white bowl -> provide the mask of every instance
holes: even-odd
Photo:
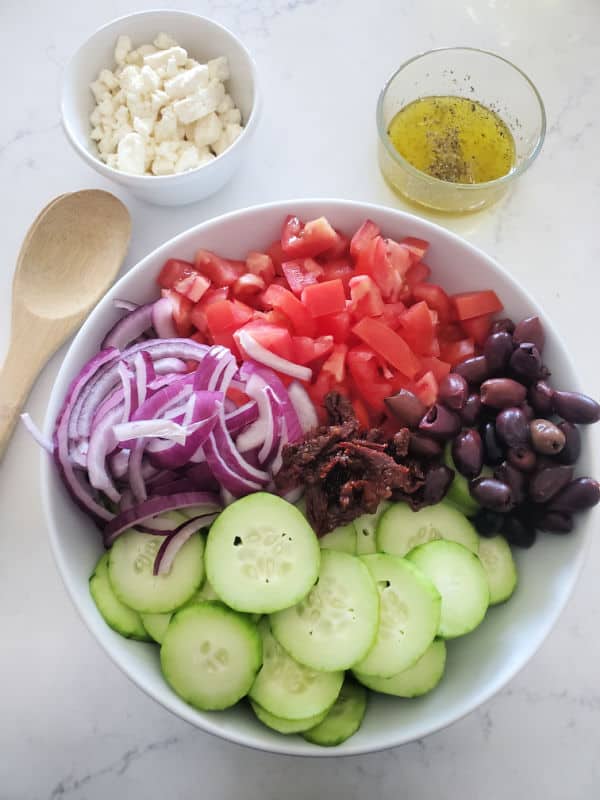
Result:
[[[53,551],[66,586],[85,623],[116,664],[144,691],[182,718],[204,730],[240,744],[283,754],[337,756],[375,751],[415,740],[451,723],[470,712],[502,688],[531,657],[554,625],[574,586],[581,567],[592,519],[586,514],[578,517],[576,531],[568,536],[541,535],[532,550],[515,552],[521,581],[510,602],[490,609],[483,624],[472,634],[448,643],[447,672],[439,686],[426,697],[409,701],[373,695],[360,732],[337,748],[319,748],[298,737],[283,737],[261,726],[243,704],[226,712],[204,713],[195,710],[176,696],[161,677],[157,647],[124,639],[105,625],[88,593],[88,578],[102,550],[100,533],[69,499],[50,459],[42,458],[43,499]],[[300,200],[268,204],[238,211],[198,225],[157,248],[122,278],[94,309],[70,347],[54,385],[44,427],[49,435],[71,379],[97,350],[99,342],[117,316],[112,300],[120,297],[143,303],[156,296],[154,280],[167,257],[190,258],[199,246],[239,259],[249,250],[260,250],[278,236],[285,216],[292,212],[305,219],[323,215],[344,232],[351,233],[369,216],[387,235],[397,238],[410,234],[431,241],[427,259],[435,282],[452,291],[493,287],[504,301],[507,313],[516,318],[538,313],[545,326],[547,337],[545,356],[552,369],[554,385],[581,391],[580,383],[557,331],[534,301],[492,258],[440,226],[403,212],[358,202],[335,200]],[[599,475],[600,467],[583,430],[583,454],[578,467],[578,474]]]
[[[191,13],[171,10],[158,10],[131,14],[112,21],[95,32],[78,50],[65,68],[61,97],[61,114],[63,127],[72,146],[91,167],[104,176],[126,187],[138,198],[154,204],[173,206],[198,201],[214,193],[230,180],[243,159],[250,157],[249,145],[258,121],[260,102],[256,66],[249,52],[235,35],[214,21]],[[163,176],[127,174],[110,167],[100,160],[94,143],[90,137],[90,115],[96,105],[89,86],[102,68],[114,68],[114,48],[119,35],[129,35],[135,47],[152,42],[161,31],[171,34],[193,57],[202,62],[221,55],[228,56],[231,73],[228,88],[236,105],[241,111],[244,130],[232,146],[211,162],[184,173]]]

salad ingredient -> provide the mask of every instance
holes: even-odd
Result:
[[[464,476],[470,479],[477,477],[480,473],[483,465],[483,444],[479,432],[474,429],[464,429],[453,439],[451,447],[452,459],[457,470]]]
[[[386,406],[400,424],[410,428],[416,428],[426,411],[426,406],[414,393],[406,389],[401,389],[398,393],[385,399]]]
[[[456,373],[450,372],[440,383],[438,397],[439,401],[449,409],[458,412],[462,410],[466,402],[468,395],[468,385],[464,377]]]
[[[509,378],[493,378],[483,382],[480,389],[481,402],[485,405],[497,409],[502,409],[510,407],[518,406],[525,401],[526,393],[526,389],[521,383]]]
[[[460,355],[455,364],[455,372],[465,378],[468,383],[474,385],[482,384],[488,378],[490,371],[486,357],[483,355],[464,358]]]
[[[164,677],[176,693],[193,707],[203,710],[220,710],[233,706],[249,692],[262,662],[262,643],[256,627],[246,616],[237,613],[216,602],[206,602],[182,609],[175,614],[170,622],[160,650],[160,660]]]
[[[364,688],[351,681],[346,679],[334,704],[323,720],[313,727],[303,733],[303,737],[309,742],[322,746],[336,746],[342,743],[352,736],[360,727],[366,711],[367,703],[367,693]]]
[[[575,425],[567,421],[561,421],[557,426],[565,436],[565,443],[563,448],[558,455],[557,459],[560,463],[567,464],[575,464],[579,457],[581,452],[581,437],[579,431]]]
[[[529,496],[534,503],[546,503],[551,499],[572,480],[574,472],[573,467],[569,465],[555,465],[535,471],[529,482],[528,491]]]
[[[480,543],[478,555],[486,574],[490,592],[490,605],[498,604],[506,601],[513,593],[517,584],[517,573],[509,544],[503,536],[496,536],[489,538],[483,538]]]
[[[598,503],[600,499],[600,487],[597,481],[587,477],[581,477],[572,481],[557,494],[551,501],[548,507],[551,512],[573,513],[585,510],[592,507]]]
[[[149,642],[149,637],[139,613],[122,603],[115,594],[110,583],[108,573],[108,567],[109,553],[104,553],[99,560],[90,578],[89,585],[91,595],[105,622],[115,631],[125,637]]]
[[[235,610],[252,613],[270,613],[292,606],[307,595],[318,576],[320,559],[318,541],[312,529],[298,509],[277,496],[257,491],[227,507],[212,525],[208,536],[206,552],[206,567],[208,579],[221,599]]]
[[[468,633],[480,624],[488,608],[490,595],[486,573],[477,555],[456,542],[441,539],[420,545],[410,552],[406,557],[432,581],[442,598],[441,611],[441,618],[438,634],[444,638],[454,638]]]
[[[532,445],[534,450],[540,454],[549,455],[560,453],[564,446],[566,441],[565,436],[561,430],[553,423],[545,419],[535,419],[530,422],[529,427]]]
[[[495,478],[489,477],[480,477],[472,481],[470,490],[473,497],[480,505],[491,510],[502,512],[510,510],[514,504],[511,488],[504,482]]]
[[[328,712],[326,712],[302,719],[294,720],[288,720],[274,715],[264,709],[257,703],[250,699],[250,704],[256,716],[265,726],[285,735],[289,735],[303,732],[317,725],[324,719]]]
[[[460,431],[461,425],[459,416],[442,405],[438,404],[433,404],[424,416],[419,424],[419,430],[426,435],[436,438],[447,439],[455,435]]]
[[[600,418],[600,404],[588,396],[579,393],[560,391],[554,391],[552,395],[552,410],[569,423],[590,424],[597,422]]]
[[[525,343],[530,343],[534,345],[540,353],[543,351],[545,340],[545,334],[540,319],[536,316],[532,316],[524,319],[513,326],[513,330],[507,332],[512,333],[513,342],[517,345]]]
[[[506,331],[499,331],[489,335],[484,341],[483,352],[490,374],[495,375],[502,372],[506,369],[514,348],[513,341],[513,337]]]
[[[369,555],[377,552],[376,537],[376,531],[379,520],[382,515],[391,504],[386,501],[381,501],[375,514],[364,514],[354,520],[353,525],[356,532],[356,551],[357,555]]]
[[[538,380],[542,374],[542,366],[541,357],[536,347],[530,343],[524,343],[517,346],[514,350],[509,361],[509,370],[513,376],[528,386]]]
[[[374,643],[378,628],[379,616],[379,599],[375,583],[364,563],[357,557],[331,550],[322,550],[321,563],[317,582],[298,604],[272,615],[270,620],[273,635],[285,650],[297,661],[315,670],[333,671],[348,669],[364,657]]]
[[[536,454],[529,447],[517,446],[517,447],[508,449],[506,453],[506,458],[509,464],[510,464],[522,472],[527,473],[532,472],[536,466]]]
[[[113,70],[103,69],[90,87],[96,102],[90,120],[92,127],[91,138],[96,144],[100,159],[115,169],[135,175],[166,175],[184,172],[210,162],[230,146],[242,133],[241,114],[226,90],[225,83],[229,78],[229,66],[226,57],[220,56],[202,64],[194,59],[170,37],[159,34],[153,45],[145,44],[134,50],[128,36],[119,37],[115,51],[116,65]],[[168,46],[160,47],[157,42],[164,44],[168,41]]]
[[[416,662],[405,670],[389,678],[383,678],[376,676],[363,674],[354,669],[353,672],[357,680],[368,688],[376,692],[400,697],[409,698],[420,696],[434,689],[440,681],[444,672],[446,661],[446,645],[443,639],[436,639]]]
[[[405,503],[394,503],[380,517],[376,532],[377,551],[403,557],[408,555],[415,547],[433,540],[444,539],[459,543],[474,553],[478,552],[479,538],[475,529],[468,519],[448,502],[443,502],[414,511]]]
[[[347,553],[353,555],[357,555],[357,533],[354,523],[350,523],[339,527],[319,538],[319,546],[323,549],[329,549]]]
[[[529,441],[529,422],[523,409],[518,407],[510,407],[502,410],[497,416],[495,422],[495,430],[501,440],[510,448],[517,448],[527,446]]]

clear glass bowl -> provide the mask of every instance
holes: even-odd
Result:
[[[433,209],[449,212],[474,211],[495,202],[520,175],[533,163],[543,144],[546,128],[546,118],[543,102],[535,86],[523,72],[504,58],[493,53],[471,48],[458,47],[433,50],[419,55],[406,62],[392,75],[383,88],[379,97],[376,114],[379,139],[379,164],[384,177],[393,189],[414,202]],[[514,167],[504,176],[489,182],[473,184],[454,183],[434,178],[411,165],[393,146],[388,134],[388,128],[396,113],[409,103],[423,97],[449,95],[469,98],[494,109],[510,129],[515,141],[516,157]]]

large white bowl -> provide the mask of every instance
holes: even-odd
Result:
[[[358,754],[391,747],[422,737],[457,720],[474,709],[504,686],[536,651],[556,621],[573,588],[583,562],[591,520],[586,514],[578,518],[577,530],[569,536],[541,535],[533,550],[516,552],[520,579],[518,588],[509,603],[490,609],[482,626],[470,635],[448,643],[447,672],[440,685],[427,697],[409,701],[373,695],[363,726],[357,734],[338,748],[319,748],[298,737],[283,737],[261,726],[243,704],[226,712],[201,713],[180,700],[163,680],[159,667],[158,647],[125,639],[113,632],[100,617],[88,592],[88,578],[103,548],[97,528],[71,503],[50,460],[42,459],[43,499],[53,551],[66,587],[84,621],[112,659],[139,687],[180,717],[206,731],[238,743],[278,753],[323,756]],[[479,250],[443,228],[409,214],[363,203],[337,200],[298,200],[268,204],[238,211],[198,225],[159,247],[124,276],[96,307],[72,343],[54,385],[48,408],[45,427],[48,434],[71,379],[95,352],[104,333],[117,317],[112,302],[117,297],[144,303],[157,295],[154,280],[166,257],[190,258],[197,247],[208,248],[238,259],[249,250],[259,250],[278,236],[285,216],[292,211],[305,219],[325,214],[335,226],[350,234],[368,216],[390,237],[413,235],[431,241],[427,259],[433,270],[433,279],[451,291],[492,287],[498,292],[511,316],[518,318],[535,313],[543,319],[547,335],[545,357],[552,368],[554,385],[581,391],[572,363],[556,330],[533,299],[495,262]],[[580,474],[600,474],[584,435],[584,448],[579,468]]]

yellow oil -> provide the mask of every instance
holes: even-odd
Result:
[[[388,129],[388,134],[394,147],[408,162],[421,171],[444,181],[473,184],[487,182],[501,177],[509,173],[515,164],[515,143],[509,127],[493,110],[476,101],[456,96],[429,96],[412,102],[401,109],[392,120]]]

